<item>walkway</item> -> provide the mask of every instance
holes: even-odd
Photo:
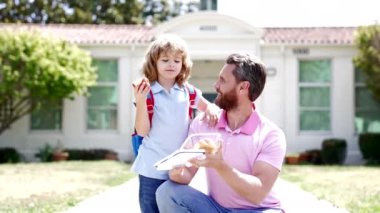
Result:
[[[121,212],[136,213],[140,213],[138,201],[138,179],[135,178],[119,186],[110,189],[93,197],[91,197],[81,202],[76,206],[68,210],[67,213],[99,212],[110,212],[117,213]],[[335,213],[347,213],[346,210],[336,208],[330,203],[326,201],[318,199],[310,193],[304,191],[297,186],[281,179],[276,183],[276,187],[280,187],[281,191],[280,195],[282,200],[283,205],[287,213],[302,213],[306,212],[311,213],[318,213],[322,212]],[[203,180],[199,177],[191,184],[195,185]]]

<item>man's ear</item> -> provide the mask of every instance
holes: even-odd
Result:
[[[250,83],[247,81],[243,81],[242,83],[241,81],[240,90],[244,90],[247,89],[248,90],[250,86]]]

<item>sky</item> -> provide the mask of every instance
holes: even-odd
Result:
[[[236,17],[245,21],[257,27],[283,27],[328,26],[354,26],[374,24],[376,22],[380,24],[380,0],[218,0],[218,12]]]

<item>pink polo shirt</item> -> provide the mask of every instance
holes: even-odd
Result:
[[[223,141],[222,147],[223,159],[231,166],[246,174],[252,174],[252,168],[254,163],[258,161],[266,162],[276,168],[280,171],[281,169],[286,150],[286,143],[283,131],[257,111],[253,111],[248,120],[239,128],[233,131],[228,126],[224,110],[215,128],[209,128],[205,122],[201,121],[199,115],[191,124],[189,133],[219,132],[221,134]],[[260,205],[255,205],[242,197],[233,190],[217,173],[214,169],[206,169],[207,174],[209,194],[214,199],[222,206],[226,208],[255,208],[266,207],[281,208],[280,202],[273,187],[271,191]]]

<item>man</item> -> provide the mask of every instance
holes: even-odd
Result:
[[[264,87],[266,79],[266,71],[264,65],[257,59],[245,54],[231,54],[227,59],[214,86],[217,92],[215,103],[223,110],[216,127],[210,127],[198,117],[192,122],[189,133],[219,132],[223,140],[217,152],[213,154],[206,154],[206,159],[191,159],[192,167],[177,167],[169,172],[170,180],[161,185],[155,194],[160,212],[167,213],[192,212],[196,213],[225,212],[282,212],[280,202],[272,188],[279,175],[285,154],[286,147],[285,136],[280,129],[257,111],[253,103],[260,95]],[[199,168],[205,166],[209,193],[206,195],[188,185]]]

